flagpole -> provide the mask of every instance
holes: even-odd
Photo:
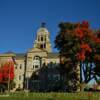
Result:
[[[8,95],[10,91],[10,68],[11,64],[10,63],[9,69],[8,76],[9,74],[8,79]]]

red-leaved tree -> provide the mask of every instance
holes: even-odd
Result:
[[[62,75],[66,74],[66,78],[67,82],[71,80],[72,79],[71,83],[74,83],[73,80],[77,80],[77,77],[75,77],[75,71],[77,71],[76,65],[80,63],[80,83],[84,83],[86,84],[92,79],[98,75],[100,76],[99,64],[100,60],[100,30],[96,36],[97,32],[92,29],[91,30],[89,23],[86,21],[84,21],[80,23],[69,23],[67,22],[59,24],[60,31],[56,37],[55,42],[55,47],[59,50],[61,62],[60,61],[61,67],[61,71],[63,68]],[[70,62],[67,60],[69,57],[70,61]],[[63,57],[63,62],[62,60]],[[74,77],[69,77],[72,76]],[[71,61],[71,65],[70,63]],[[70,82],[67,84],[69,84]]]
[[[0,71],[0,83],[8,83],[8,81],[12,81],[14,78],[14,65],[13,61],[7,61],[3,64],[1,64]]]

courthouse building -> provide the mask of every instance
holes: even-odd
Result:
[[[34,42],[34,44],[32,48],[28,49],[26,53],[17,53],[9,52],[2,54],[0,54],[0,60],[6,60],[11,59],[14,55],[16,63],[14,71],[15,71],[15,76],[14,80],[15,84],[15,88],[14,88],[15,90],[19,88],[22,89],[32,89],[34,90],[42,88],[41,89],[49,88],[49,85],[51,84],[46,85],[48,80],[48,83],[51,78],[55,78],[55,79],[59,80],[59,72],[56,67],[53,66],[59,66],[59,55],[58,53],[54,53],[52,50],[50,39],[50,34],[48,30],[47,29],[43,23],[39,29],[38,29],[36,34],[36,38]],[[45,69],[45,72],[51,73],[53,74],[45,74],[44,72],[42,76],[43,69],[44,69],[46,68],[44,67],[49,68],[49,72],[48,70],[46,71]],[[55,68],[57,69],[53,70],[50,71],[50,68]],[[42,86],[43,88],[40,87]]]

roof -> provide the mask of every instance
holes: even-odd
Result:
[[[38,48],[30,48],[28,51],[28,53],[37,52],[48,52],[46,50]]]
[[[8,51],[3,54],[16,54],[12,51]]]
[[[47,54],[47,58],[58,58],[59,57],[59,53],[55,52],[51,53],[49,53]]]
[[[17,54],[13,53],[14,54],[10,53],[6,53],[4,54],[0,54],[0,56],[15,56],[16,59],[25,59],[25,56],[28,54],[24,53],[15,53]],[[47,53],[47,58],[58,58],[59,57],[59,53],[55,52],[51,52],[53,53]],[[37,49],[41,51],[37,51],[40,52],[42,51],[40,49]],[[33,52],[35,52],[34,49]]]
[[[16,55],[16,59],[21,59],[25,58],[26,54],[27,53],[17,53]]]
[[[0,57],[9,57],[16,56],[15,53],[11,52],[8,52],[0,54]]]
[[[48,28],[42,27],[38,29],[37,34],[40,35],[49,35],[49,31],[46,29]]]

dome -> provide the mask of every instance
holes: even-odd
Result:
[[[49,32],[45,26],[45,23],[41,23],[41,27],[38,29],[37,34],[40,35],[49,35]]]
[[[49,35],[49,31],[45,28],[40,28],[37,32],[38,35]]]

